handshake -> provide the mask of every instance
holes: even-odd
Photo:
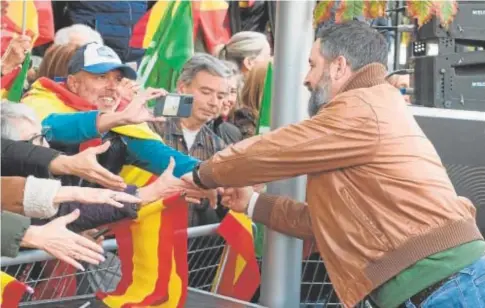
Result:
[[[183,189],[187,202],[200,203],[201,199],[207,198],[213,208],[217,207],[218,196],[222,197],[221,200],[222,205],[236,212],[243,213],[247,213],[248,206],[251,198],[254,192],[259,192],[264,189],[264,185],[257,185],[253,187],[249,186],[248,187],[230,188],[221,188],[204,190],[195,183],[192,174],[184,174],[179,181],[183,181]]]

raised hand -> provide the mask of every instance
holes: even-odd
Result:
[[[143,204],[151,203],[157,200],[163,199],[172,195],[179,193],[190,191],[193,189],[180,179],[176,178],[173,174],[175,166],[175,162],[173,158],[171,158],[168,166],[163,173],[159,176],[157,180],[152,183],[151,184],[139,189],[139,196],[141,199]]]
[[[32,40],[29,36],[25,35],[21,35],[12,39],[9,44],[2,58],[2,74],[7,74],[18,66],[22,64],[25,58],[27,52],[31,49],[32,45]]]
[[[166,90],[162,89],[146,88],[148,89],[138,92],[124,110],[120,112],[129,124],[137,124],[149,121],[154,122],[161,122],[165,121],[165,117],[155,117],[152,112],[146,105],[152,99],[167,95],[168,93]]]
[[[254,189],[251,187],[241,187],[239,188],[228,188],[224,189],[222,200],[222,204],[232,210],[236,212],[247,213],[247,209],[252,195],[254,193]]]
[[[78,209],[69,214],[58,218],[42,226],[30,226],[27,230],[21,244],[22,246],[42,249],[59,259],[83,271],[83,267],[77,260],[87,262],[96,265],[105,260],[103,256],[103,248],[99,245],[83,236],[79,235],[68,230],[65,226],[77,219],[80,214]]]
[[[49,167],[50,170],[53,174],[62,175],[68,174],[77,176],[92,182],[97,183],[105,187],[116,190],[122,190],[126,188],[126,185],[121,177],[112,173],[103,167],[98,163],[96,155],[103,153],[108,150],[110,146],[110,142],[108,141],[99,146],[95,147],[89,148],[75,155],[71,156],[60,155],[52,161]]]
[[[136,81],[131,80],[127,78],[123,78],[120,84],[120,93],[122,98],[129,102],[131,102],[137,93],[140,91],[141,87]]]

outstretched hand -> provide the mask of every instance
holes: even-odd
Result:
[[[77,260],[87,262],[96,265],[105,260],[103,256],[103,248],[98,244],[90,240],[67,229],[66,226],[76,220],[81,212],[77,209],[69,214],[55,219],[45,225],[39,226],[30,226],[27,230],[22,241],[22,246],[42,249],[59,259],[83,271],[83,266]]]
[[[181,177],[181,178],[190,189],[187,189],[187,201],[194,203],[200,203],[200,199],[208,199],[211,207],[215,208],[217,205],[217,197],[218,193],[217,190],[213,189],[204,190],[199,187],[194,183],[192,173],[187,173]]]
[[[137,93],[131,101],[122,112],[123,116],[129,124],[137,124],[149,121],[150,122],[161,122],[165,121],[165,117],[155,117],[152,112],[147,106],[147,103],[151,100],[160,97],[165,96],[169,93],[166,90],[162,89],[147,88],[146,90],[143,90]]]
[[[125,190],[126,185],[121,177],[112,173],[100,165],[97,160],[97,155],[106,152],[110,146],[110,142],[108,141],[101,145],[89,148],[75,155],[70,156],[62,155],[59,156],[52,161],[49,167],[50,170],[53,174],[62,175],[68,174],[77,176],[92,182],[97,183],[105,187],[116,190]]]

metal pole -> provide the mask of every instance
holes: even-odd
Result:
[[[309,53],[314,36],[312,25],[312,16],[314,1],[278,1],[276,11],[276,23],[272,110],[271,125],[273,129],[303,120],[303,107],[306,111],[305,103],[302,99],[307,91],[303,86],[303,78],[308,69],[308,61]],[[302,241],[286,236],[274,231],[267,229],[265,233],[265,244],[263,259],[261,295],[261,303],[267,307],[290,308],[299,307],[300,297],[301,268],[302,254]],[[273,194],[289,196],[300,201],[304,200],[305,194],[304,184],[305,178],[301,177],[288,180],[275,182],[268,185],[268,191]]]
[[[396,70],[400,69],[401,65],[400,66],[401,48],[401,40],[402,36],[401,32],[400,32],[396,30],[395,32],[394,51],[394,70]],[[395,11],[394,26],[398,26],[402,24],[402,15],[403,13],[399,11]],[[396,1],[395,2],[395,9],[399,8],[401,5],[402,1],[398,0]]]

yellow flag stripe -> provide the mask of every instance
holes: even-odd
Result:
[[[111,307],[121,307],[123,304],[133,302],[140,302],[149,294],[153,292],[158,278],[158,254],[152,251],[158,249],[159,241],[159,230],[161,226],[161,215],[156,215],[164,205],[159,201],[151,204],[141,209],[136,223],[132,223],[131,227],[133,250],[133,279],[131,284],[126,291],[124,295],[118,296],[109,296],[104,299],[104,302]],[[143,220],[142,224],[139,220]]]

